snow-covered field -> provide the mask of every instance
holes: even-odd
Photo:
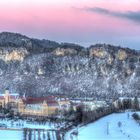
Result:
[[[71,131],[66,134],[66,140],[102,140],[140,140],[140,125],[134,121],[130,114],[133,114],[133,112],[126,112],[124,113],[115,113],[102,118],[95,122],[83,127],[78,128],[78,133],[79,132],[78,136],[75,136],[71,135],[72,132],[77,130],[77,129]],[[119,122],[121,122],[122,125],[119,128],[118,123]]]
[[[32,133],[31,139],[28,137],[30,136],[26,136],[26,139],[24,139],[24,136],[23,131],[8,130],[0,130],[0,140],[44,140],[48,140],[47,137],[48,134],[47,131],[43,132],[43,131],[40,132],[40,136],[37,135],[39,135],[37,131]],[[53,140],[57,140],[55,133],[56,132],[51,132],[49,133],[50,135],[50,139]],[[45,134],[45,138],[44,136]]]
[[[15,121],[7,119],[0,119],[0,125],[4,125],[4,124],[6,125],[8,129],[12,129],[10,130],[0,130],[0,140],[23,140],[23,134],[24,136],[22,128],[26,128],[39,129],[57,129],[56,124],[47,122],[43,124],[40,124],[36,122],[24,121],[21,120]],[[36,131],[32,133],[32,139],[38,139],[38,132]],[[47,137],[47,132],[48,131],[41,131],[40,134],[40,138],[42,138],[43,140],[43,134]],[[50,134],[50,137],[53,137],[51,136],[52,134],[54,138],[55,136],[55,135],[52,131]],[[13,130],[15,129],[20,129],[18,130]],[[0,129],[4,129],[2,128],[0,128]],[[46,138],[45,140],[47,140],[47,138]],[[35,137],[37,138],[34,138]]]
[[[78,136],[71,135],[71,133],[77,129],[74,129],[67,133],[65,139],[68,140],[112,140],[140,140],[140,134],[139,136],[140,130],[140,125],[134,121],[130,114],[133,114],[133,112],[126,112],[124,113],[115,113],[102,118],[97,121],[86,126],[80,127],[78,128]],[[0,124],[6,124],[8,128],[27,128],[46,129],[52,129],[57,127],[53,124],[49,124],[48,122],[44,124],[33,123],[25,121],[19,120],[20,121],[16,121],[6,120],[8,119],[2,120],[0,118]],[[11,130],[0,130],[0,140],[23,140],[23,131]],[[36,134],[32,136],[33,140],[35,135],[37,139],[38,132],[35,132]],[[50,133],[50,137],[53,138],[55,134],[51,133]],[[121,126],[117,125],[120,124],[117,122],[121,122],[122,125]],[[47,136],[47,132],[45,132],[46,138]],[[43,133],[39,134],[42,135],[43,135]],[[55,139],[56,140],[56,138],[52,139],[54,140]],[[44,139],[47,140],[47,139],[48,138]]]
[[[0,130],[0,140],[23,140],[23,132],[22,131],[18,131],[4,130]]]

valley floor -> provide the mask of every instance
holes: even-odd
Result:
[[[139,136],[140,129],[140,125],[132,118],[132,114],[135,112],[131,112],[127,111],[128,112],[120,113],[114,113],[105,117],[102,118],[95,122],[82,127],[79,127],[78,130],[78,136],[71,135],[71,133],[78,129],[74,129],[68,132],[65,137],[65,140],[140,140],[140,134]],[[20,130],[0,130],[0,139],[5,140],[23,140],[24,134],[22,130],[22,128],[48,129],[53,129],[57,127],[52,123],[50,125],[48,122],[44,124],[40,124],[24,121],[20,120],[16,121],[13,121],[5,119],[4,120],[0,120],[0,124],[6,124],[7,126],[7,128],[13,128],[13,129],[17,128]],[[43,135],[44,133],[46,137],[45,140],[47,140],[47,132],[43,132],[41,133],[40,134],[41,140],[44,140]],[[53,133],[50,133],[50,136],[51,140],[57,140]],[[35,134],[32,134],[32,139],[34,139],[34,137],[38,138],[38,132],[35,132]],[[118,122],[121,122],[121,126],[117,125],[120,123]],[[139,113],[140,115],[140,112],[138,112]]]
[[[140,134],[139,136],[140,130],[140,126],[134,119],[133,121],[132,114],[135,112],[126,112],[124,113],[114,113],[105,117],[102,118],[97,121],[86,126],[80,127],[78,129],[78,136],[75,136],[71,134],[73,132],[77,130],[76,128],[74,131],[74,129],[67,133],[65,137],[66,139],[67,140],[140,140]],[[121,122],[121,126],[119,127],[118,123]],[[140,115],[140,112],[138,112],[139,113]]]

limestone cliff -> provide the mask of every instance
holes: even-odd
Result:
[[[13,47],[13,50],[8,51],[10,50],[1,49],[0,52],[0,59],[1,59],[6,62],[9,61],[23,61],[24,59],[28,54],[27,50],[22,48],[18,49],[14,49]]]

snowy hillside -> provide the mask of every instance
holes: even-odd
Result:
[[[14,92],[20,93],[20,95],[26,94],[28,96],[41,96],[61,94],[69,96],[74,98],[77,97],[82,97],[97,98],[101,99],[110,98],[117,98],[121,96],[132,96],[130,97],[139,96],[140,86],[139,82],[140,80],[140,52],[126,48],[122,48],[118,46],[115,46],[107,44],[99,44],[93,45],[87,48],[78,45],[66,43],[58,43],[53,41],[33,39],[19,34],[5,32],[0,34],[0,93],[8,87]]]
[[[66,135],[66,139],[69,140],[89,140],[139,140],[140,138],[139,131],[140,133],[140,125],[134,121],[131,115],[134,112],[124,112],[126,113],[121,113],[117,114],[115,113],[107,116],[93,123],[83,127],[79,128],[78,127],[78,132],[79,132],[78,136],[74,136],[70,134],[75,131],[77,129],[73,130]],[[117,125],[120,123],[118,122],[121,122],[121,126]]]

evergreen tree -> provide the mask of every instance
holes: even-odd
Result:
[[[47,140],[51,140],[50,135],[49,131],[48,133],[47,131]]]
[[[83,120],[83,108],[85,107],[81,106],[78,106],[80,107],[77,107],[76,115],[76,119],[75,119],[77,123],[81,123]]]
[[[122,125],[122,124],[119,120],[118,125],[119,129]]]
[[[134,100],[134,109],[138,110],[139,108],[139,101],[137,97],[135,97]]]
[[[38,140],[41,140],[40,131],[39,129],[38,132]]]
[[[32,130],[29,129],[29,133],[28,136],[29,140],[32,140]]]
[[[24,138],[22,139],[26,140],[27,138],[27,129],[25,127],[23,131],[23,136]]]
[[[46,136],[45,135],[45,131],[43,131],[43,139],[45,140]]]
[[[123,106],[121,100],[118,100],[118,107],[119,109],[123,109]]]

